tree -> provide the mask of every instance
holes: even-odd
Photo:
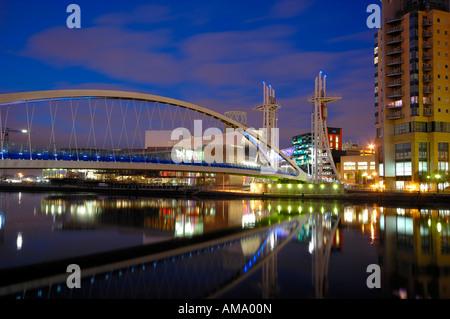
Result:
[[[429,181],[427,179],[428,173],[423,171],[419,171],[421,172],[416,172],[413,177],[413,181],[416,183],[421,184],[425,184]]]
[[[361,170],[357,170],[359,171],[355,172],[355,184],[362,184],[363,182],[363,172]]]
[[[438,193],[439,190],[439,185],[440,183],[444,183],[446,178],[447,173],[445,171],[437,170],[437,169],[433,171],[430,176],[430,179],[432,183],[436,184],[436,189]]]

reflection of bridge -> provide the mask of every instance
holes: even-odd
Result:
[[[129,92],[94,90],[63,90],[16,93],[0,95],[0,130],[12,132],[7,140],[2,135],[0,169],[18,168],[22,169],[35,168],[94,169],[113,170],[140,170],[196,172],[246,176],[284,178],[302,180],[306,180],[306,174],[288,157],[265,141],[255,130],[251,130],[230,118],[218,113],[190,103],[153,95]],[[195,132],[194,122],[202,121],[205,136],[210,129],[209,137],[218,134],[216,129],[231,128],[239,135],[233,137],[244,141],[242,145],[233,139],[233,147],[243,147],[244,161],[235,155],[236,148],[224,161],[212,161],[207,159],[205,145],[200,146],[200,160],[189,159],[177,164],[171,153],[174,142],[170,141],[165,148],[151,148],[160,141],[148,140],[147,132],[173,131],[179,128],[186,128],[195,137],[205,137],[202,132]],[[212,147],[217,155],[222,149]],[[248,151],[249,146],[255,147],[255,152]],[[192,149],[194,154],[198,147]]]
[[[98,263],[89,266],[85,259],[70,258],[70,263],[77,263],[81,268],[81,289],[67,288],[66,281],[70,273],[65,272],[69,260],[44,267],[32,266],[34,270],[41,269],[45,272],[49,269],[59,269],[54,273],[48,273],[44,276],[30,277],[22,282],[12,282],[0,288],[0,295],[9,298],[95,298],[129,298],[174,299],[219,298],[228,291],[234,288],[262,267],[262,298],[269,298],[275,295],[277,271],[276,255],[294,236],[304,225],[311,223],[314,233],[330,230],[317,221],[324,218],[324,213],[303,214],[275,225],[262,228],[256,228],[241,232],[204,241],[194,241],[184,246],[179,245],[149,254],[136,255],[132,258],[124,258],[130,253],[121,253],[119,258],[113,261],[106,253],[94,256]],[[320,284],[319,291],[326,282],[326,274],[315,264],[316,269],[314,282]],[[332,225],[332,232],[324,238],[327,243],[332,241],[336,227]],[[328,262],[328,258],[326,254],[319,258]],[[323,298],[324,294],[317,294],[317,286],[315,297]],[[31,274],[25,271],[24,277]]]

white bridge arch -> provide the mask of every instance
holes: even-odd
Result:
[[[302,180],[306,180],[307,176],[295,163],[278,149],[261,139],[256,133],[240,123],[219,113],[194,104],[170,98],[148,94],[132,92],[105,90],[52,90],[1,94],[0,99],[0,127],[2,135],[1,144],[0,168],[68,168],[162,170],[210,172],[254,176],[266,176]],[[223,124],[241,131],[248,140],[257,144],[258,150],[264,145],[275,153],[285,165],[275,172],[270,172],[261,167],[248,167],[240,162],[235,165],[182,165],[173,163],[167,158],[163,161],[146,161],[146,152],[142,142],[142,132],[145,128],[154,129],[157,124],[162,128],[166,122],[171,130],[181,125],[189,126],[198,116],[213,124]],[[66,108],[62,113],[60,108]]]

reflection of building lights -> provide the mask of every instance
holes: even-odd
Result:
[[[440,222],[438,222],[437,227],[438,232],[441,232],[442,228],[442,226]]]
[[[371,224],[371,235],[372,242],[373,244],[375,238],[374,231],[374,227],[372,222]]]
[[[242,225],[243,227],[250,226],[254,225],[256,220],[255,214],[246,214],[242,216]]]
[[[353,212],[349,210],[346,210],[344,214],[344,220],[347,222],[351,223],[353,220]]]
[[[407,291],[404,289],[399,289],[398,293],[401,300],[402,299],[407,299]]]
[[[428,225],[430,228],[431,224],[431,219],[428,219]]]
[[[271,250],[273,250],[275,246],[275,237],[274,232],[271,232],[270,236],[269,237],[269,245]]]
[[[17,248],[17,250],[21,250],[23,243],[22,233],[20,231],[17,236],[16,244]]]
[[[362,219],[363,221],[363,223],[367,223],[368,221],[368,211],[366,208],[363,213]]]
[[[308,249],[310,254],[311,253],[312,253],[314,249],[314,245],[313,241],[310,241]]]

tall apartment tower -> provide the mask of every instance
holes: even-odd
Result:
[[[375,118],[377,158],[380,177],[384,180],[386,188],[401,189],[415,185],[414,177],[417,172],[449,171],[450,113],[450,0],[382,0],[382,25],[375,36]]]

